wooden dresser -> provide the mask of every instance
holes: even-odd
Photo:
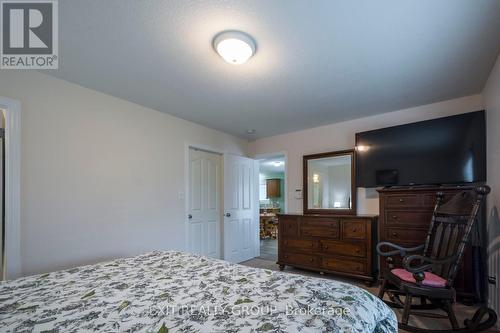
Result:
[[[469,187],[417,187],[415,188],[390,188],[378,190],[380,197],[380,206],[379,241],[385,241],[410,247],[413,246],[423,244],[429,227],[436,199],[436,193],[440,191],[445,194],[444,203],[459,191],[472,189]],[[477,299],[473,269],[472,252],[469,244],[464,256],[462,264],[462,268],[457,277],[455,285],[458,294],[464,298]],[[380,270],[388,269],[385,258],[380,257]],[[394,256],[396,266],[401,266],[401,260],[397,261]]]
[[[279,223],[278,262],[282,271],[286,265],[322,272],[332,273],[361,279],[370,283],[376,279],[376,262],[375,247],[377,243],[377,216],[360,216],[350,215],[340,216],[318,215],[302,215],[278,214]]]

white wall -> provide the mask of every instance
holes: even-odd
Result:
[[[369,130],[457,114],[484,109],[483,101],[480,94],[397,111],[314,128],[257,140],[249,144],[249,151],[252,156],[270,153],[287,151],[288,163],[287,167],[288,173],[287,185],[288,197],[288,212],[302,212],[302,199],[298,200],[294,198],[295,189],[302,189],[302,155],[354,148],[356,132]],[[359,189],[358,194],[358,214],[378,214],[378,195],[373,189]]]
[[[178,199],[178,191],[184,191],[184,156],[185,142],[199,143],[237,154],[246,154],[247,143],[232,136],[57,79],[38,72],[4,71],[0,74],[0,96],[21,100],[22,151],[21,190],[21,250],[23,275],[93,262],[103,259],[136,254],[151,250],[184,249],[184,202]]]
[[[499,216],[500,204],[500,109],[500,58],[499,56],[491,73],[484,90],[483,95],[487,112],[487,147],[488,151],[487,172],[487,181],[492,190],[488,198],[488,226],[487,224],[489,243],[488,251],[489,263],[489,275],[496,276],[497,282],[497,287],[490,285],[489,294],[490,306],[494,307],[497,313],[500,313],[500,295],[499,291],[500,277],[500,220]],[[496,325],[500,329],[500,322]]]

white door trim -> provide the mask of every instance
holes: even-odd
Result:
[[[285,177],[284,186],[284,212],[282,213],[288,213],[288,184],[289,180],[288,173],[288,153],[285,151],[279,151],[279,152],[260,154],[255,155],[253,158],[259,161],[259,160],[266,159],[271,157],[280,156],[278,155],[284,156],[285,164],[285,169],[284,173]]]
[[[6,158],[5,169],[5,260],[4,273],[6,279],[13,279],[21,276],[20,236],[20,193],[21,133],[21,105],[20,101],[0,96],[0,107],[3,111],[5,116],[5,154]]]
[[[184,149],[184,220],[183,218],[185,229],[184,227],[185,232],[184,251],[189,251],[189,222],[188,218],[189,206],[189,202],[188,198],[189,194],[189,148],[197,149],[216,154],[220,154],[222,158],[221,182],[223,178],[224,166],[223,159],[226,152],[216,148],[207,145],[189,142],[185,142]],[[224,247],[223,249],[224,240],[223,235],[224,237],[223,209],[224,195],[223,184],[221,184],[221,204],[220,211],[221,213],[219,221],[220,241],[220,252],[222,257]]]

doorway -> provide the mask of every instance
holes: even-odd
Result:
[[[278,221],[277,214],[281,213],[285,213],[286,199],[286,156],[283,154],[276,154],[266,156],[259,160],[259,208],[260,216],[259,220],[260,258],[266,260],[277,261],[278,236]]]
[[[260,256],[259,242],[258,167],[257,161],[246,157],[208,150],[187,144],[186,149],[186,167],[187,171],[186,184],[186,200],[187,230],[186,247],[189,252],[238,263]]]

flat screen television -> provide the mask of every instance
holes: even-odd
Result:
[[[486,182],[486,127],[484,110],[463,114],[403,125],[364,132],[356,134],[356,179],[358,187],[366,187],[419,185],[449,185]]]

